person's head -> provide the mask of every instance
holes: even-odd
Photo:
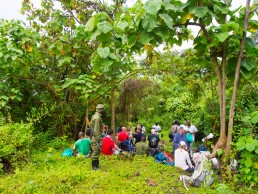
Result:
[[[151,134],[155,134],[155,129],[151,129]]]
[[[141,130],[142,127],[139,123],[136,127],[136,128]]]
[[[128,133],[132,131],[132,129],[129,125],[127,128],[127,131]]]
[[[179,128],[179,132],[180,134],[184,134],[187,130],[186,126],[184,125],[180,125]]]
[[[125,132],[127,131],[126,127],[123,126],[121,129],[124,133]]]
[[[86,131],[86,136],[90,137],[91,135],[91,130],[89,129],[87,130]]]
[[[158,126],[159,124],[159,122],[155,122],[155,125]]]
[[[184,149],[188,148],[187,147],[185,142],[184,141],[180,141],[179,146],[179,148]]]
[[[107,132],[107,135],[111,136],[111,134],[112,136],[114,132],[113,129],[109,129]]]
[[[78,134],[78,138],[81,139],[84,137],[84,133],[83,132],[79,132]]]
[[[186,123],[189,128],[191,125],[191,124],[190,120],[187,120]]]
[[[173,125],[179,125],[179,121],[178,120],[174,120],[173,123]]]
[[[101,113],[99,114],[103,114],[105,112],[104,105],[102,104],[98,104],[96,107],[96,112]]]
[[[146,142],[146,136],[144,134],[141,138],[142,143],[143,142]]]

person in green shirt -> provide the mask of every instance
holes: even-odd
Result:
[[[78,152],[77,156],[81,156],[88,157],[90,156],[90,151],[91,141],[89,137],[84,138],[84,136],[83,132],[79,132],[78,137],[79,138],[75,143],[73,149],[73,150],[78,151]],[[86,134],[87,136],[87,131]]]
[[[142,136],[141,141],[142,142],[138,142],[136,145],[136,154],[141,155],[147,154],[148,152],[148,145],[146,143],[146,136]]]

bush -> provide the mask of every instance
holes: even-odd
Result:
[[[235,182],[240,182],[244,183],[249,186],[251,185],[254,187],[258,185],[258,155],[257,157],[258,151],[258,140],[251,137],[244,136],[244,137],[239,138],[238,142],[235,144],[238,151],[241,151],[241,159],[239,160],[240,164],[239,169],[240,174],[236,174],[234,178],[235,178]]]
[[[20,164],[20,162],[25,160],[29,158],[30,148],[30,146],[33,141],[33,137],[32,133],[33,129],[31,124],[20,124],[17,123],[13,124],[7,124],[0,127],[0,162],[2,166],[1,167],[0,173],[6,172],[10,172],[17,164]]]

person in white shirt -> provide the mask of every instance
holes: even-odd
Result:
[[[192,134],[193,140],[194,141],[190,143],[189,149],[191,157],[192,157],[193,151],[193,146],[195,139],[195,135],[198,131],[196,127],[193,125],[192,126],[190,120],[187,120],[186,122],[188,131]]]
[[[156,122],[155,125],[152,126],[152,129],[154,129],[156,133],[157,136],[160,131],[161,131],[161,127],[159,126],[159,122]]]
[[[190,158],[188,152],[186,151],[187,147],[186,149],[186,143],[184,141],[180,141],[179,146],[179,148],[175,150],[175,166],[180,168],[186,171],[191,173],[192,172],[194,171],[194,168],[190,160]]]

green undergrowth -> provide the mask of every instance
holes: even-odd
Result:
[[[185,189],[182,182],[179,182],[179,175],[185,173],[177,168],[156,163],[152,157],[136,156],[131,160],[127,158],[125,159],[118,156],[101,156],[100,161],[100,170],[94,172],[91,168],[91,158],[77,158],[73,157],[69,158],[65,158],[61,157],[61,151],[54,151],[50,152],[34,153],[31,158],[31,162],[19,169],[15,169],[15,174],[4,176],[0,178],[0,193],[84,193],[211,193],[212,189],[190,187],[189,192]]]

